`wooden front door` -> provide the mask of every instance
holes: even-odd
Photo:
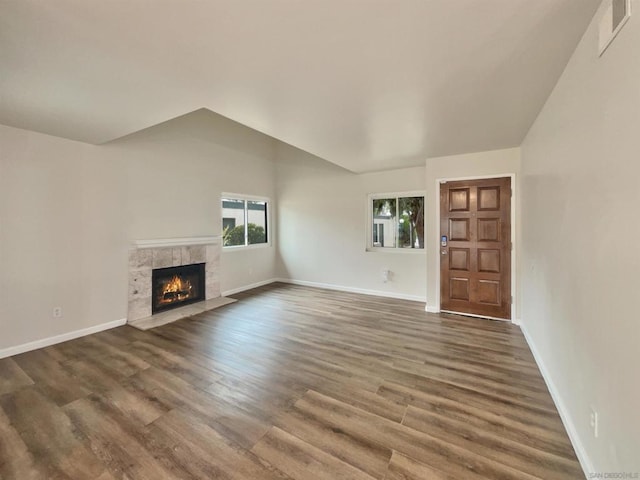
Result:
[[[470,314],[503,319],[511,319],[511,178],[497,178],[480,180],[447,182],[440,185],[441,237],[440,257],[441,261],[440,281],[441,285],[441,311]]]

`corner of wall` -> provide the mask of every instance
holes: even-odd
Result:
[[[526,327],[526,322],[519,321],[519,325],[534,358],[540,372],[550,393],[572,445],[575,451],[586,478],[590,478],[590,474],[595,470],[576,428],[570,412],[562,398],[549,370],[546,365]]]

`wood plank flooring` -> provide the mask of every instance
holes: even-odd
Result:
[[[425,313],[420,303],[280,284],[274,284],[234,296],[239,302],[145,332],[126,326],[32,352],[0,360],[0,478],[4,480],[43,479],[301,479],[407,480],[498,479],[575,479],[584,477],[553,403],[519,328],[507,323]]]

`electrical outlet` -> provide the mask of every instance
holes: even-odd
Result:
[[[62,307],[54,307],[53,310],[52,314],[53,318],[61,318],[63,314],[62,311]]]
[[[599,427],[598,422],[599,421],[598,414],[594,407],[591,407],[590,414],[590,425],[592,429],[594,437],[597,438],[598,436]]]

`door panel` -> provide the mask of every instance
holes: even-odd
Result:
[[[469,209],[470,203],[469,199],[470,195],[470,189],[465,188],[463,189],[454,189],[450,190],[449,197],[449,211],[468,211]]]
[[[478,271],[485,273],[500,273],[500,250],[496,249],[478,249]]]
[[[441,310],[507,319],[511,318],[511,178],[497,178],[469,181],[448,182],[441,184],[441,235],[446,235],[448,239],[447,246],[441,247]]]
[[[469,293],[469,280],[466,278],[451,278],[451,298],[454,299],[468,301],[470,296]]]
[[[469,249],[465,248],[450,248],[449,253],[450,270],[458,270],[469,271],[470,267],[470,253]]]
[[[501,220],[498,218],[477,218],[477,240],[481,242],[485,241],[492,242],[500,242],[501,224]]]
[[[478,280],[478,284],[477,301],[480,303],[492,305],[500,305],[500,282],[491,280]]]
[[[493,210],[494,211],[500,209],[500,191],[499,187],[478,187],[477,193],[478,195],[478,210],[483,211]]]
[[[450,239],[457,241],[466,241],[470,240],[470,232],[469,219],[454,218],[449,220],[449,231],[448,235]]]

